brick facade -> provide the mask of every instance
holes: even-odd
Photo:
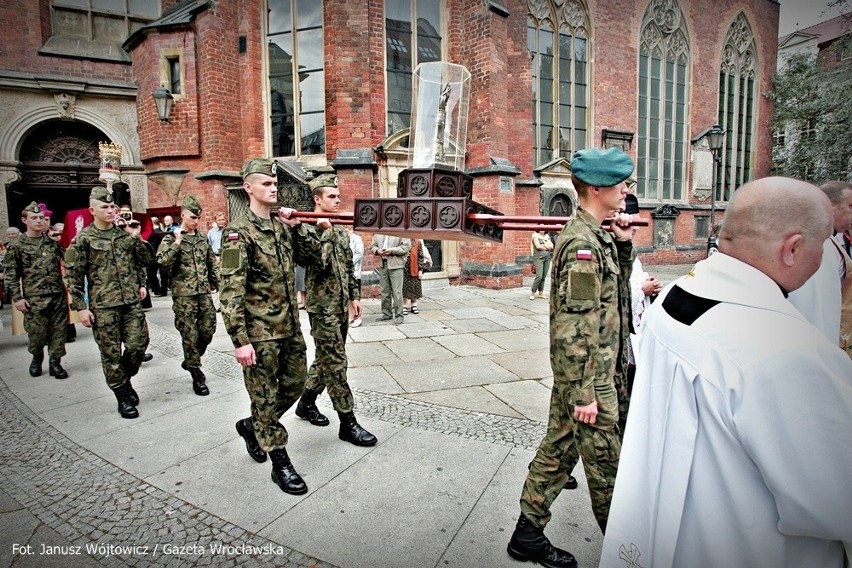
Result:
[[[186,192],[197,195],[205,206],[204,222],[211,223],[214,210],[228,210],[228,187],[240,183],[236,175],[245,158],[270,154],[269,104],[265,84],[265,0],[214,2],[201,7],[187,24],[156,26],[136,34],[128,45],[132,64],[39,55],[39,50],[52,33],[50,1],[6,0],[0,9],[8,33],[0,43],[0,59],[29,74],[130,83],[137,87],[138,154],[147,173],[188,169],[176,193],[148,178],[146,202],[152,208],[178,204]],[[480,0],[443,0],[445,59],[465,66],[472,74],[467,154],[467,169],[485,169],[475,176],[474,199],[507,214],[539,214],[540,198],[532,155],[531,69],[527,41],[527,0],[503,0],[508,15]],[[326,166],[334,163],[341,151],[374,149],[386,138],[384,0],[353,0],[345,2],[324,2],[323,25],[325,56]],[[637,132],[637,60],[640,28],[647,3],[630,0],[585,0],[591,21],[589,50],[592,84],[589,126],[590,145],[601,145],[601,128]],[[769,92],[775,64],[779,5],[772,0],[698,0],[681,3],[690,42],[691,70],[688,125],[690,137],[717,121],[719,61],[727,29],[740,11],[744,12],[758,43],[759,93]],[[521,260],[529,256],[529,232],[506,232],[503,245],[464,241],[460,246],[461,281],[493,287],[518,286],[530,267]],[[704,256],[704,239],[694,239],[694,215],[707,215],[708,204],[692,196],[692,171],[689,167],[686,202],[675,204],[681,212],[674,222],[675,247],[653,249],[653,229],[641,230],[635,241],[647,264],[694,261]],[[163,50],[179,50],[184,68],[183,94],[176,98],[169,122],[158,120],[151,94],[161,83],[160,69]],[[382,157],[374,152],[376,164],[339,164],[336,169],[344,188],[343,209],[352,210],[355,197],[377,197]],[[772,106],[761,94],[755,114],[758,122],[752,174],[766,176],[770,168]],[[488,170],[493,158],[508,160],[517,171]],[[178,0],[162,0],[164,15]],[[648,217],[655,204],[643,203],[643,216]],[[363,234],[366,247],[373,235]],[[368,254],[365,270],[373,268]],[[318,166],[313,159],[305,168]]]

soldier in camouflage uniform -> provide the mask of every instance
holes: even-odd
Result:
[[[550,507],[564,486],[580,454],[585,469],[594,513],[604,533],[616,474],[621,445],[619,422],[619,387],[616,383],[617,365],[624,352],[629,314],[621,313],[629,303],[629,279],[633,261],[632,234],[629,224],[630,216],[621,214],[611,224],[612,234],[601,228],[601,222],[623,207],[627,188],[624,182],[633,172],[633,161],[619,149],[602,150],[594,148],[578,151],[571,160],[572,181],[578,193],[580,206],[575,218],[564,227],[556,242],[553,258],[550,317],[551,363],[554,378],[547,431],[530,466],[521,497],[521,514],[508,547],[509,554],[516,559],[536,561],[546,566],[575,567],[577,562],[571,554],[552,545],[542,531],[551,517]]]
[[[243,437],[249,455],[258,462],[264,462],[268,452],[272,462],[272,480],[285,492],[298,495],[307,492],[307,487],[293,466],[286,450],[289,434],[279,420],[302,394],[307,373],[306,346],[300,327],[295,286],[295,262],[309,261],[311,253],[306,242],[290,229],[299,222],[288,218],[293,209],[281,208],[276,219],[270,218],[272,206],[277,202],[277,162],[269,159],[252,159],[245,163],[241,172],[249,199],[249,211],[229,224],[223,234],[220,261],[220,308],[226,328],[235,347],[235,357],[243,367],[245,385],[251,400],[251,416],[236,422],[237,432]]]
[[[193,389],[196,395],[205,396],[209,394],[205,376],[201,369],[201,359],[215,334],[216,318],[211,292],[218,290],[219,282],[216,259],[205,235],[197,231],[199,217],[202,211],[200,204],[193,196],[189,195],[184,198],[181,213],[182,224],[181,228],[165,236],[158,249],[156,259],[159,266],[170,274],[175,326],[181,335],[184,357],[182,367],[188,370],[193,380]]]
[[[131,379],[139,370],[149,339],[147,325],[140,301],[147,295],[146,283],[147,268],[154,260],[141,238],[135,237],[114,225],[118,210],[111,191],[104,187],[94,187],[90,194],[90,211],[94,217],[94,222],[80,232],[65,255],[66,271],[65,281],[71,296],[71,308],[77,310],[82,324],[93,329],[93,334],[101,354],[102,365],[107,384],[113,391],[118,403],[118,412],[123,418],[132,419],[138,417],[139,398],[131,383]],[[88,281],[89,306],[84,301],[84,283]]]
[[[28,335],[28,350],[33,356],[29,371],[31,377],[41,376],[45,345],[49,347],[49,374],[58,379],[68,378],[68,373],[61,365],[61,359],[65,354],[65,333],[68,307],[61,272],[61,261],[63,252],[58,243],[46,236],[47,223],[43,211],[35,201],[22,211],[22,219],[27,231],[9,245],[4,261],[7,281],[15,307],[24,314],[24,327]]]
[[[355,279],[353,259],[348,233],[342,226],[336,225],[325,231],[306,225],[300,225],[299,232],[319,240],[321,256],[306,266],[307,310],[315,343],[315,358],[310,368],[304,392],[296,409],[296,415],[318,426],[326,426],[330,422],[318,409],[315,403],[317,397],[327,386],[329,396],[340,419],[339,438],[358,446],[371,446],[377,443],[376,437],[359,425],[354,414],[354,398],[347,382],[345,342],[347,337],[349,305],[353,306],[355,319],[361,317],[360,293]],[[324,173],[310,182],[316,213],[335,213],[339,211],[340,197],[336,176]]]

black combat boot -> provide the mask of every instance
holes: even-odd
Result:
[[[353,412],[337,412],[340,420],[339,438],[358,446],[374,446],[377,442],[377,438],[372,434],[363,428],[357,421]]]
[[[270,451],[269,453],[272,463],[272,469],[271,478],[280,488],[283,492],[295,495],[300,495],[306,493],[308,489],[302,478],[296,471],[291,462],[286,450],[282,448]]]
[[[61,365],[61,359],[52,357],[49,357],[49,375],[54,377],[57,379],[65,379],[69,377],[68,373]]]
[[[187,369],[191,375],[193,380],[193,389],[196,395],[201,396],[209,395],[209,390],[206,384],[206,377],[199,367],[187,367]]]
[[[133,419],[138,418],[139,414],[135,406],[130,402],[129,393],[131,389],[128,384],[125,384],[113,390],[118,403],[118,411],[122,418],[129,419]]]
[[[135,390],[132,386],[130,378],[126,383],[128,400],[134,407],[139,406],[140,402],[139,396]]]
[[[543,533],[543,529],[535,527],[525,516],[521,514],[507,548],[508,555],[517,560],[537,562],[543,566],[553,568],[577,568],[577,563],[574,557],[568,552],[554,547]]]
[[[578,485],[576,478],[570,475],[569,475],[563,488],[564,489],[568,490],[572,490],[577,489]]]
[[[35,354],[29,367],[29,374],[33,377],[39,377],[42,373],[42,367],[44,356],[43,350],[42,352]]]
[[[244,440],[247,452],[253,460],[259,463],[265,462],[267,458],[267,453],[261,448],[254,432],[251,417],[236,421],[236,429],[238,433]]]
[[[302,419],[309,421],[312,425],[319,426],[325,426],[329,425],[329,421],[327,417],[321,413],[315,403],[318,393],[308,389],[305,389],[296,407],[295,414]]]

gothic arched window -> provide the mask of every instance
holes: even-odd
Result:
[[[638,106],[637,193],[640,198],[662,200],[684,200],[685,158],[689,142],[687,132],[687,114],[690,55],[689,39],[683,14],[676,0],[652,0],[644,15],[641,29],[639,51],[639,95]]]
[[[441,0],[385,0],[386,65],[387,83],[387,128],[388,136],[411,126],[412,79],[414,69],[421,63],[442,61],[442,39],[441,35],[443,10]]]
[[[539,166],[560,157],[570,158],[574,151],[585,148],[587,144],[589,95],[590,97],[588,55],[590,26],[587,9],[581,0],[556,1],[552,0],[529,0],[527,38],[532,68],[532,91],[534,163]]]
[[[269,0],[267,33],[272,145],[272,156],[295,156],[325,153],[325,112],[324,49],[322,3],[309,0]]]
[[[716,164],[717,172],[716,201],[728,201],[737,187],[750,180],[754,145],[755,118],[757,97],[756,92],[756,44],[752,30],[742,11],[731,25],[727,33],[722,54],[719,82],[719,99],[718,122],[726,131],[723,148],[720,153],[720,162]]]

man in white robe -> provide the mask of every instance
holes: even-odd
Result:
[[[838,343],[840,338],[841,322],[842,289],[844,280],[848,277],[846,273],[846,263],[843,248],[833,237],[823,241],[822,262],[817,272],[800,288],[790,293],[789,300],[833,342]],[[834,234],[841,234],[852,227],[852,183],[832,181],[819,186],[832,203]]]
[[[823,241],[831,234],[831,202],[813,185],[785,178],[765,178],[748,183],[737,192],[726,213],[720,235],[720,252],[697,264],[689,274],[666,287],[646,315],[631,406],[600,565],[604,567],[843,567],[845,543],[852,543],[852,361],[810,323],[786,298],[786,291],[798,288],[818,269]]]

